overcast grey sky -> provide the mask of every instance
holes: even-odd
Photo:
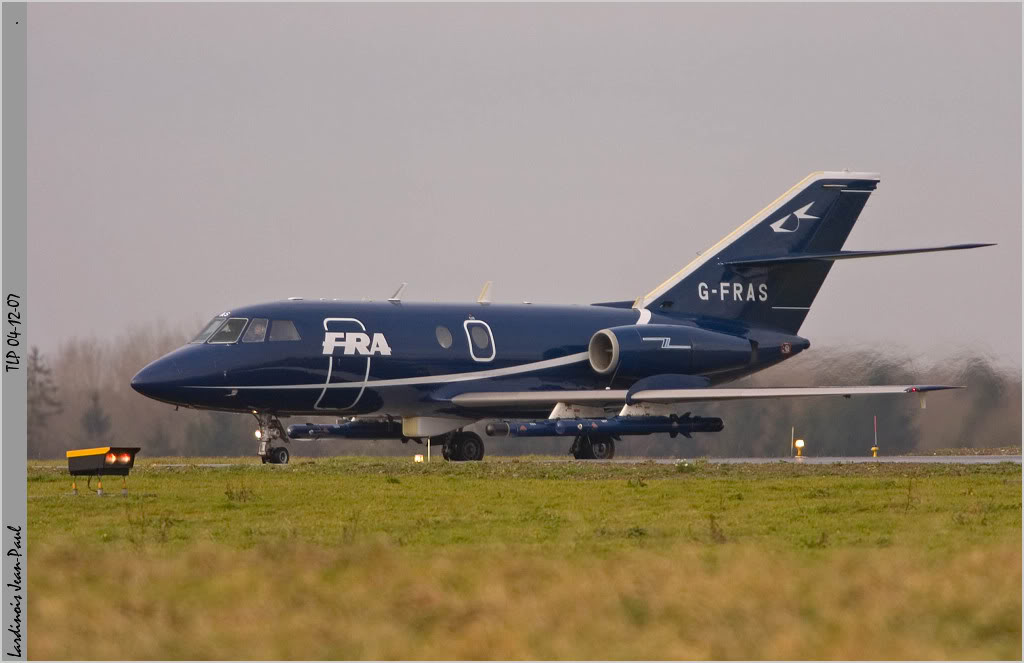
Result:
[[[939,355],[975,348],[1019,368],[1021,359],[1021,5],[649,5],[641,6],[32,4],[29,9],[29,286],[32,342],[52,351],[68,336],[107,335],[134,323],[199,321],[231,307],[295,295],[381,299],[408,280],[407,300],[473,300],[489,278],[495,300],[574,303],[637,298],[812,171],[844,168],[878,171],[883,177],[845,248],[880,249],[990,240],[999,247],[963,252],[837,263],[800,332],[818,346],[854,343]]]

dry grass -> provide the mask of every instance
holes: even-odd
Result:
[[[749,546],[679,546],[658,552],[636,549],[605,556],[550,557],[517,549],[460,547],[417,554],[382,543],[335,548],[289,545],[237,551],[206,541],[174,556],[112,556],[68,546],[50,546],[33,556],[30,656],[37,659],[357,659],[563,659],[1019,659],[1021,655],[1021,555],[1019,546],[1005,545],[963,552],[937,563],[908,550],[843,551],[810,557],[761,551]]]

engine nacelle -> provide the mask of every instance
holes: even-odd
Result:
[[[622,326],[600,330],[593,335],[588,346],[589,361],[592,368],[598,374],[630,379],[665,373],[688,374],[706,374],[741,368],[749,364],[752,358],[752,345],[747,339],[694,327],[656,324]]]

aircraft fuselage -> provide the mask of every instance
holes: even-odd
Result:
[[[622,389],[651,374],[705,375],[713,386],[765,368],[808,348],[809,342],[801,337],[710,318],[662,315],[621,305],[560,306],[489,304],[452,304],[302,300],[247,306],[225,312],[221,317],[244,320],[244,330],[258,320],[294,322],[299,340],[272,340],[272,332],[262,341],[248,342],[243,335],[231,343],[190,343],[150,364],[133,381],[133,387],[147,396],[177,405],[237,412],[266,412],[282,415],[388,414],[398,416],[454,415],[449,399],[462,391],[502,391]],[[596,331],[638,325],[655,331],[668,324],[701,337],[684,343],[656,333],[637,340],[658,363],[628,375],[597,373],[589,361],[588,346]],[[516,409],[508,414],[546,416],[550,411]],[[730,357],[716,364],[715,356]]]

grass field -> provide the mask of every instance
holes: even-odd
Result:
[[[712,465],[616,465],[520,459],[421,464],[405,459],[334,458],[265,467],[246,459],[208,459],[243,464],[232,468],[153,468],[152,464],[203,460],[143,460],[129,479],[130,495],[121,498],[119,481],[104,482],[110,497],[69,496],[70,481],[60,462],[29,463],[29,656],[42,659],[391,658],[722,658],[1021,659],[1021,467],[1017,465]]]

